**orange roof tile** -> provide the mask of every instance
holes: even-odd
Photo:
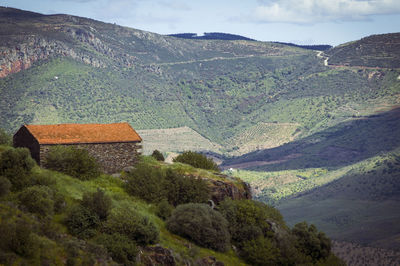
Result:
[[[25,126],[33,136],[37,139],[40,144],[65,144],[88,143],[104,143],[127,142],[133,142],[142,141],[141,137],[138,134],[127,122],[123,123],[103,124],[68,124],[46,125],[25,125]]]

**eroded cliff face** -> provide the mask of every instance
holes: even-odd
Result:
[[[22,42],[12,47],[0,47],[0,52],[1,56],[0,61],[0,79],[9,75],[31,67],[34,62],[41,60],[59,56],[68,56],[74,59],[96,67],[104,67],[106,64],[88,53],[77,51],[67,44],[60,41],[53,40],[49,40],[46,38],[38,36],[31,36],[26,39],[20,41]]]
[[[137,61],[136,57],[119,51],[114,50],[107,45],[100,39],[101,35],[92,27],[83,28],[67,26],[53,26],[49,31],[58,38],[51,38],[40,35],[28,35],[6,36],[12,39],[13,46],[8,43],[0,43],[0,79],[9,75],[31,67],[36,61],[57,57],[61,57],[66,56],[86,64],[96,67],[105,67],[110,65],[127,66],[131,66]]]

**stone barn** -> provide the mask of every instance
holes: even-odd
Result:
[[[112,124],[68,124],[46,125],[24,125],[16,132],[13,138],[14,147],[25,147],[29,149],[32,157],[41,166],[45,165],[46,155],[51,147],[55,145],[72,145],[78,148],[85,149],[97,160],[105,173],[115,173],[120,171],[125,167],[134,165],[137,161],[142,149],[142,139],[134,129],[127,123],[114,123]]]

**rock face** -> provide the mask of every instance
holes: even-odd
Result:
[[[176,265],[176,263],[171,251],[171,250],[162,247],[158,245],[157,246],[151,247],[147,247],[142,250],[141,254],[138,259],[139,259],[138,263],[142,265],[151,266],[161,265],[168,266],[172,266]]]
[[[33,63],[39,60],[52,58],[59,56],[67,56],[87,64],[97,67],[105,67],[106,64],[93,56],[89,53],[81,51],[77,51],[66,43],[54,40],[49,40],[44,37],[36,36],[31,36],[21,41],[23,42],[11,48],[0,47],[0,79],[9,75],[31,67]]]
[[[195,265],[202,266],[224,266],[225,264],[223,262],[217,261],[215,257],[211,256],[207,257],[200,259],[196,261]]]
[[[211,193],[211,198],[214,203],[217,204],[223,200],[228,197],[234,200],[245,199],[252,199],[250,185],[245,182],[235,180],[235,182],[230,181],[232,178],[226,175],[219,175],[227,181],[217,180],[208,180]]]

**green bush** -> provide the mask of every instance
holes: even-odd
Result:
[[[164,189],[167,198],[169,203],[175,206],[182,204],[191,203],[206,203],[209,198],[210,200],[210,190],[207,184],[203,179],[189,176],[184,176],[181,174],[177,173],[170,169],[168,169],[165,176]]]
[[[46,216],[53,215],[54,211],[53,191],[49,187],[43,186],[33,186],[25,189],[20,193],[19,198],[21,203],[29,212],[38,214],[41,216]]]
[[[79,149],[72,146],[53,146],[49,151],[46,158],[45,167],[54,170],[59,171],[72,176],[78,178],[82,180],[87,180],[95,178],[101,174],[99,165],[93,157],[89,155],[88,151],[83,149]]]
[[[178,162],[188,164],[193,166],[193,167],[205,169],[209,170],[220,171],[217,165],[211,158],[207,158],[205,155],[198,153],[190,151],[186,151],[184,152],[173,159],[173,162]]]
[[[95,230],[98,226],[100,224],[100,220],[97,214],[84,207],[80,205],[77,205],[70,210],[67,215],[65,222],[70,233],[81,238],[87,238],[91,237],[95,234]]]
[[[156,150],[154,150],[151,156],[153,157],[158,161],[164,161],[165,159],[163,155],[160,151]]]
[[[271,227],[271,222],[273,222],[284,228],[285,228],[283,219],[279,211],[269,205],[251,200],[235,200],[227,199],[219,204],[219,210],[229,222],[229,231],[232,236],[233,243],[240,248],[244,242],[248,241],[260,236],[267,237],[272,237],[274,234]]]
[[[265,238],[261,236],[257,238],[244,242],[241,252],[241,256],[249,263],[252,265],[280,265],[279,260],[280,252],[278,248],[274,245],[270,239]]]
[[[102,234],[95,239],[96,243],[103,245],[107,250],[110,256],[112,257],[113,261],[120,263],[124,265],[135,265],[135,260],[138,250],[134,241],[130,240],[127,236],[116,233],[112,234]]]
[[[174,209],[174,207],[166,200],[164,200],[157,204],[156,215],[162,219],[165,220],[169,217]]]
[[[202,246],[223,252],[229,249],[230,237],[228,230],[228,223],[224,217],[218,212],[211,209],[208,205],[204,204],[189,203],[189,204],[180,205],[173,211],[171,216],[167,220],[166,225],[168,230],[183,237],[187,238]]]
[[[97,214],[101,221],[102,220],[106,220],[110,212],[112,204],[111,199],[110,197],[105,194],[103,190],[99,189],[96,190],[98,191],[91,193],[85,193],[83,196],[82,205],[93,212]]]
[[[34,237],[34,233],[32,233],[34,226],[32,221],[27,217],[23,214],[17,214],[19,210],[14,210],[7,207],[1,206],[0,221],[0,249],[4,252],[11,252],[19,255],[23,257],[30,257],[34,256],[37,252],[39,247]]]
[[[35,161],[31,158],[29,150],[25,148],[19,148],[13,149],[13,148],[5,151],[1,154],[0,161],[0,175],[4,176],[8,178],[12,185],[12,190],[19,190],[31,184],[30,176],[32,168],[35,166]]]
[[[10,191],[11,186],[12,186],[10,181],[5,177],[4,176],[0,176],[0,197],[7,195]]]
[[[145,216],[143,216],[138,213],[131,210],[116,210],[111,213],[104,225],[103,232],[110,234],[118,233],[126,236],[140,245],[145,245],[152,244],[157,242],[159,237],[159,231],[157,227]]]
[[[184,176],[169,169],[165,172],[161,169],[145,163],[139,163],[132,172],[127,175],[126,191],[130,194],[140,198],[149,202],[157,203],[167,199],[169,203],[175,206],[186,203],[205,203],[210,197],[210,192],[206,182],[201,179],[188,176]]]
[[[161,169],[155,167],[144,163],[138,163],[132,172],[128,173],[126,186],[127,192],[134,196],[138,197],[145,200],[149,202],[159,202],[165,198],[164,181],[164,174]]]
[[[296,247],[304,254],[310,257],[314,263],[322,259],[326,259],[330,255],[331,245],[330,239],[326,237],[326,235],[322,232],[318,232],[317,228],[312,224],[309,227],[306,222],[302,222],[295,225],[292,230],[292,234],[296,237],[297,242],[296,243]]]
[[[31,181],[32,185],[33,185],[52,186],[56,184],[56,178],[54,177],[52,172],[48,171],[41,171],[39,172],[35,172],[31,174]]]

